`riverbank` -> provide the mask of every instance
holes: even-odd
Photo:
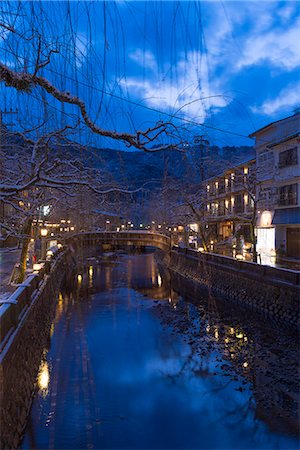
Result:
[[[190,279],[216,294],[221,295],[230,301],[254,310],[275,320],[287,323],[298,329],[299,322],[300,272],[264,266],[249,262],[241,261],[229,257],[208,253],[201,253],[193,250],[174,248],[165,260],[167,265],[171,271],[185,278]]]

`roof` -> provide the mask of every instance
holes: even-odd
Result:
[[[274,142],[271,144],[267,145],[268,148],[272,148],[283,143],[293,139],[299,136],[300,136],[300,130],[291,135],[287,136],[286,137]]]
[[[248,135],[249,138],[251,138],[255,136],[263,131],[267,129],[275,124],[282,122],[292,117],[294,117],[300,113],[298,112],[295,113],[295,114],[288,116],[284,118],[270,123],[263,127]]]
[[[295,207],[293,208],[277,209],[274,214],[272,222],[273,225],[293,225],[300,224],[300,207]]]

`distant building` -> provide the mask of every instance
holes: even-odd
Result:
[[[257,240],[258,251],[265,253],[270,253],[274,252],[292,257],[300,257],[300,209],[299,205],[300,195],[300,157],[299,153],[300,131],[300,115],[298,109],[295,114],[286,118],[269,124],[249,136],[256,139],[255,147],[256,151],[256,174],[257,182],[256,195],[258,203]]]
[[[225,240],[234,236],[237,231],[250,243],[250,221],[252,220],[254,204],[253,197],[255,193],[255,158],[243,163],[228,169],[220,175],[209,179],[204,183],[205,197],[205,203],[204,205],[206,226],[211,229],[209,235],[219,241]]]

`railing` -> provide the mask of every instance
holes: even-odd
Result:
[[[43,267],[38,271],[36,271],[27,277],[27,278],[23,283],[19,285],[12,295],[0,302],[0,351],[1,353],[22,320],[31,303],[35,293],[39,289],[45,278],[56,266],[63,255],[61,250],[58,250],[50,260],[43,263]]]
[[[299,288],[300,284],[300,272],[294,270],[274,267],[263,265],[248,261],[242,261],[235,258],[207,252],[203,253],[192,249],[173,247],[173,250],[180,254],[185,254],[197,260],[213,265],[218,266],[222,270],[234,270],[245,274],[246,273],[250,275],[260,277],[266,280],[276,281],[280,283],[287,283],[295,287]]]
[[[101,232],[84,232],[74,235],[70,237],[65,240],[66,244],[70,244],[72,242],[77,241],[84,243],[88,245],[107,244],[116,244],[120,243],[128,245],[133,245],[137,244],[141,245],[157,247],[163,249],[169,249],[171,244],[170,237],[159,233],[155,233],[146,231],[120,231],[118,232],[105,231]]]

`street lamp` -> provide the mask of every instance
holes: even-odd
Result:
[[[46,256],[46,251],[47,243],[46,239],[48,232],[49,231],[45,228],[43,228],[40,230],[41,236],[41,259],[44,260]]]

